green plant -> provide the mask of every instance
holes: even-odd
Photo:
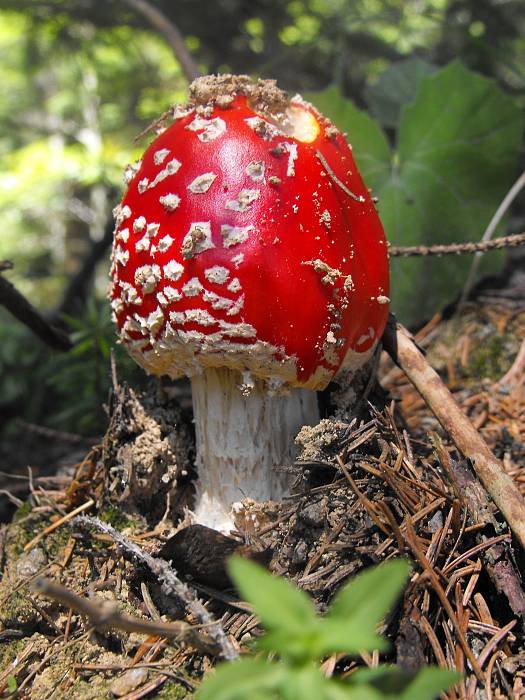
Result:
[[[92,435],[105,429],[108,420],[102,406],[107,400],[110,383],[110,348],[113,347],[119,381],[128,381],[139,387],[145,383],[146,375],[139,370],[123,348],[115,343],[115,333],[106,299],[98,300],[92,297],[81,316],[66,318],[67,327],[72,329],[71,336],[75,346],[67,353],[57,353],[50,350],[33,336],[29,330],[0,309],[0,375],[2,379],[2,390],[0,400],[0,415],[3,406],[19,405],[17,412],[22,419],[62,430]],[[9,434],[14,435],[20,428],[12,421]],[[31,396],[31,401],[27,401],[26,396]]]
[[[319,660],[331,654],[340,652],[354,657],[361,651],[386,650],[388,642],[376,633],[376,628],[400,594],[408,576],[409,565],[400,559],[369,569],[355,578],[338,593],[324,617],[317,616],[308,595],[282,578],[276,578],[254,563],[234,557],[230,563],[230,573],[241,595],[253,605],[267,632],[255,643],[259,654],[221,665],[202,684],[197,694],[197,700],[303,700],[430,700],[458,680],[458,673],[431,667],[424,668],[414,677],[392,666],[381,665],[377,668],[359,670],[346,679],[326,678],[319,668]]]
[[[83,433],[95,432],[104,429],[107,419],[102,406],[107,399],[110,383],[110,352],[114,342],[114,328],[106,300],[98,300],[93,297],[89,301],[81,318],[66,316],[65,321],[72,330],[71,337],[75,345],[70,352],[61,355],[53,354],[46,366],[46,384],[55,396],[58,410],[54,410],[48,422],[54,427],[67,428]],[[135,383],[140,380],[134,364],[120,346],[114,346],[120,380],[132,377]]]
[[[389,241],[395,245],[414,245],[479,240],[494,213],[515,177],[522,142],[523,112],[516,100],[503,92],[494,81],[470,70],[457,61],[438,70],[420,61],[412,60],[390,67],[366,95],[376,119],[359,110],[334,87],[309,95],[309,99],[341,129],[349,133],[356,162],[365,180],[378,198],[378,209]],[[405,323],[418,323],[453,300],[462,290],[471,262],[469,256],[455,258],[391,259],[391,294],[393,308]],[[500,265],[501,257],[492,253],[484,258],[484,274]]]

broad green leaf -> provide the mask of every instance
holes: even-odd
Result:
[[[362,175],[369,185],[373,177],[382,180],[388,177],[391,154],[389,145],[385,134],[378,123],[367,114],[356,108],[351,101],[347,100],[335,86],[318,93],[312,93],[307,96],[324,115],[345,132],[354,152]]]
[[[326,678],[317,667],[303,667],[298,669],[290,668],[289,673],[285,682],[280,689],[279,698],[283,700],[381,700],[382,696],[374,688],[353,687],[346,683]]]
[[[438,697],[441,692],[446,690],[456,683],[460,680],[460,676],[457,672],[436,667],[426,667],[421,669],[414,679],[401,695],[396,696],[397,700],[433,700]]]
[[[351,676],[349,683],[360,688],[364,686],[367,688],[372,687],[381,693],[380,697],[398,700],[432,700],[459,680],[460,676],[455,672],[435,667],[426,667],[420,670],[416,675],[410,674],[395,666],[382,665],[376,668],[366,668],[360,669]]]
[[[244,559],[233,557],[229,563],[229,571],[241,595],[254,606],[256,614],[260,617],[262,624],[269,630],[281,630],[286,634],[298,632],[308,635],[310,630],[317,628],[319,621],[315,613],[312,603],[306,594],[284,579],[275,577],[271,575],[259,565]]]
[[[318,668],[314,666],[307,666],[298,668],[290,668],[286,680],[283,684],[279,695],[282,700],[319,700],[323,700],[328,697],[325,692],[329,684]]]
[[[327,700],[383,700],[384,696],[380,692],[373,688],[368,686],[354,686],[347,682],[333,678],[327,680],[327,684],[325,685],[323,698]]]
[[[402,107],[395,149],[391,152],[380,128],[370,117],[361,113],[332,88],[310,99],[348,135],[358,165],[367,184],[379,199],[378,208],[389,242],[398,245],[415,245],[479,240],[515,176],[523,129],[523,115],[514,100],[500,90],[496,83],[455,62],[422,79],[415,101]],[[393,309],[405,324],[421,321],[454,299],[461,291],[470,263],[469,256],[457,257],[391,260],[391,293]],[[501,256],[491,253],[484,256],[482,271],[494,270],[500,264]]]
[[[392,65],[382,73],[376,83],[365,88],[365,97],[371,111],[383,126],[391,128],[397,128],[402,107],[414,100],[418,92],[422,80],[436,70],[435,66],[419,58],[409,58]]]
[[[372,651],[376,649],[386,651],[390,645],[386,640],[375,633],[376,622],[361,619],[361,613],[358,613],[355,621],[347,616],[337,619],[332,616],[324,618],[319,631],[311,647],[316,659],[334,652],[341,652],[353,655],[358,655],[360,651]]]
[[[305,629],[282,630],[269,631],[257,641],[257,649],[278,653],[282,659],[290,661],[294,663],[318,660],[325,656],[334,652],[341,652],[355,656],[364,650],[372,651],[376,649],[386,651],[389,646],[386,640],[367,627],[359,619],[355,625],[345,619],[340,621],[326,618],[319,618],[316,630],[310,633]]]
[[[359,574],[336,595],[327,614],[328,619],[338,621],[347,620],[352,626],[360,624],[364,630],[374,632],[376,627],[390,609],[400,594],[406,582],[410,567],[406,561],[400,560],[390,561],[378,566],[373,567]]]
[[[373,687],[385,694],[398,694],[405,690],[414,679],[414,674],[406,672],[398,666],[383,664],[374,668],[370,668],[364,667],[359,669],[351,675],[349,682],[353,685],[368,685]]]
[[[276,652],[285,661],[294,664],[314,661],[319,659],[323,654],[318,650],[323,648],[322,641],[322,625],[325,623],[319,618],[315,624],[316,632],[310,632],[312,625],[307,629],[300,629],[298,627],[266,631],[263,637],[257,640],[256,645],[257,649],[272,652]]]
[[[245,700],[258,692],[258,698],[266,697],[270,698],[277,697],[272,693],[287,679],[288,669],[283,665],[271,663],[264,659],[244,658],[233,662],[225,662],[219,665],[213,673],[205,678],[196,695],[196,700]]]

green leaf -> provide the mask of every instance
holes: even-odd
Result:
[[[351,101],[347,100],[336,87],[331,87],[321,92],[308,94],[307,99],[311,100],[320,111],[342,130],[346,131],[362,175],[367,183],[374,177],[387,176],[391,154],[387,138],[380,125],[367,114],[356,108]]]
[[[335,679],[326,678],[316,666],[308,666],[298,668],[290,667],[285,681],[279,689],[279,699],[286,700],[381,700],[382,696],[379,692],[372,688],[358,687],[353,687],[349,684]]]
[[[391,698],[397,700],[431,700],[450,687],[460,679],[460,675],[455,672],[435,667],[426,667],[420,670],[416,676],[410,674],[395,666],[382,665],[376,668],[363,668],[353,673],[349,681],[350,685],[361,687],[371,687],[380,692],[382,698]]]
[[[309,631],[318,627],[319,620],[316,616],[312,603],[306,594],[284,579],[272,576],[260,566],[250,561],[235,557],[229,561],[229,572],[243,598],[252,603],[263,625],[269,630],[283,630],[286,634],[299,632],[308,635]]]
[[[271,663],[264,659],[244,658],[233,662],[226,662],[219,665],[214,673],[205,678],[196,695],[196,700],[243,700],[257,693],[257,697],[270,699],[276,697],[272,692],[282,684],[287,677],[288,669],[283,665]]]
[[[349,682],[353,685],[368,685],[373,687],[385,694],[398,694],[405,690],[414,678],[414,674],[405,671],[397,666],[383,664],[374,668],[368,668],[364,667],[359,669],[351,675]]]
[[[9,693],[15,693],[17,690],[17,681],[15,676],[11,675],[7,677],[7,686]]]
[[[389,242],[398,245],[416,245],[479,240],[514,178],[522,140],[523,114],[514,100],[502,92],[495,82],[469,70],[457,61],[423,78],[414,101],[402,107],[396,139],[396,149],[392,152],[380,127],[368,116],[360,112],[332,88],[310,99],[343,130],[347,131],[358,166],[367,184],[379,198],[378,208]],[[411,324],[424,320],[455,298],[461,291],[470,262],[468,256],[455,257],[391,260],[391,293],[393,309],[403,322]],[[484,257],[481,272],[497,269],[502,256],[491,253]]]
[[[363,630],[373,631],[398,598],[406,582],[410,568],[406,561],[399,559],[370,568],[357,576],[336,595],[329,609],[327,619],[338,621],[347,620],[353,625],[361,625]]]
[[[388,69],[383,72],[375,84],[368,86],[365,90],[365,97],[371,111],[383,126],[391,128],[397,128],[399,121],[402,107],[415,99],[423,79],[434,72],[436,67],[420,58],[410,58],[391,65]]]
[[[326,693],[329,684],[318,668],[314,666],[308,666],[297,668],[290,668],[286,680],[281,689],[280,696],[284,700],[323,700],[328,697]]]
[[[347,682],[333,678],[328,680],[324,690],[324,697],[327,700],[383,700],[384,696],[374,688],[362,685],[360,686],[354,686]]]
[[[435,667],[426,667],[421,669],[415,678],[405,690],[402,694],[397,696],[398,700],[432,700],[438,697],[441,692],[446,690],[456,683],[460,680],[460,675],[456,672]]]
[[[336,652],[341,652],[353,655],[358,655],[360,651],[371,651],[375,650],[386,651],[389,646],[388,642],[374,631],[376,624],[371,624],[367,621],[363,622],[361,615],[356,615],[356,620],[346,618],[334,619],[327,617],[322,620],[319,632],[310,645],[312,657],[317,658]]]

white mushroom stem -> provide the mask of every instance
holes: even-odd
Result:
[[[269,395],[262,381],[256,380],[248,396],[240,391],[241,377],[239,372],[226,369],[205,369],[201,374],[192,378],[193,405],[196,436],[198,477],[194,512],[196,522],[227,533],[234,527],[232,505],[247,497],[260,501],[283,498],[290,480],[275,468],[291,464],[295,456],[294,439],[303,425],[315,425],[319,420],[316,392],[302,389],[293,389],[286,395]]]

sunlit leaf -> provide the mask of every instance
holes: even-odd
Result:
[[[250,697],[252,692],[257,691],[259,698],[267,697],[271,698],[275,697],[271,692],[286,680],[287,670],[283,665],[268,662],[264,659],[246,658],[233,662],[220,664],[214,672],[206,677],[196,696],[196,700],[245,700]]]
[[[347,620],[354,624],[358,621],[366,628],[373,631],[400,595],[408,577],[410,567],[406,561],[399,559],[371,568],[359,574],[336,595],[329,609],[328,618],[336,621]]]
[[[232,558],[229,563],[229,571],[242,597],[253,604],[262,623],[268,630],[283,630],[287,633],[297,631],[306,634],[313,628],[317,626],[318,621],[312,603],[306,594],[284,579],[272,576],[260,566],[250,561],[239,558]]]

